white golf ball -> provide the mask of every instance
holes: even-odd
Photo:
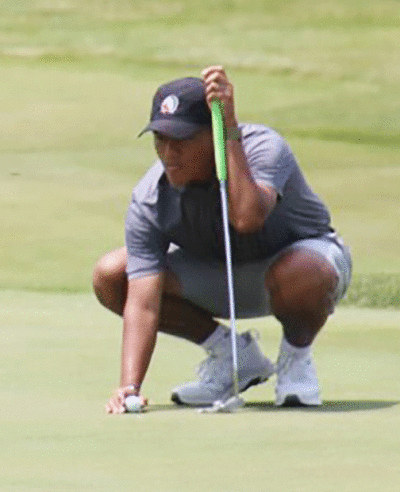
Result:
[[[125,399],[125,403],[126,411],[129,413],[137,413],[142,411],[142,403],[140,397],[134,395],[130,395]]]

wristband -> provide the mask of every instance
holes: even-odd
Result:
[[[225,132],[226,140],[239,141],[241,141],[242,136],[241,134],[241,130],[236,126],[232,127],[227,127]]]
[[[140,392],[141,385],[135,384],[131,384],[126,387],[130,389],[134,392],[134,393],[138,395]]]

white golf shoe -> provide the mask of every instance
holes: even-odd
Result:
[[[171,400],[178,404],[197,406],[206,406],[211,405],[218,400],[224,401],[234,395],[232,362],[231,339],[228,335],[218,346],[208,350],[209,357],[200,364],[198,371],[199,381],[190,382],[177,387],[172,391]],[[249,331],[239,335],[237,348],[238,362],[239,391],[242,392],[252,386],[267,381],[275,372],[275,365],[262,354],[255,337]]]
[[[315,366],[312,358],[311,353],[301,354],[293,352],[287,352],[281,349],[277,363],[277,381],[275,389],[276,397],[275,406],[293,407],[300,406],[316,406],[321,405],[321,401],[317,375]]]

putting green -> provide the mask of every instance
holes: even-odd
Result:
[[[3,349],[0,432],[3,444],[0,471],[1,490],[102,491],[118,489],[148,491],[225,491],[264,490],[279,492],[283,490],[335,492],[339,491],[374,492],[384,485],[386,491],[397,492],[400,475],[400,449],[399,438],[400,398],[398,383],[400,376],[398,311],[342,308],[332,317],[316,343],[315,354],[325,403],[320,409],[286,410],[273,408],[273,381],[244,393],[247,404],[243,411],[230,415],[201,415],[190,409],[180,409],[169,403],[169,388],[193,376],[193,365],[203,357],[201,349],[186,342],[161,335],[144,389],[151,402],[148,412],[142,415],[109,416],[104,413],[104,405],[119,376],[120,320],[104,311],[90,295],[41,294],[6,291],[0,294],[0,329]],[[261,319],[254,322],[239,323],[239,330],[258,328],[264,350],[275,358],[280,336],[278,323],[272,319]]]

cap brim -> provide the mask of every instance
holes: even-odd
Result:
[[[201,130],[207,126],[205,125],[196,124],[176,119],[172,120],[162,119],[164,120],[156,120],[151,122],[138,136],[139,137],[145,133],[151,131],[155,131],[160,133],[172,139],[182,140],[189,139],[195,136]]]

